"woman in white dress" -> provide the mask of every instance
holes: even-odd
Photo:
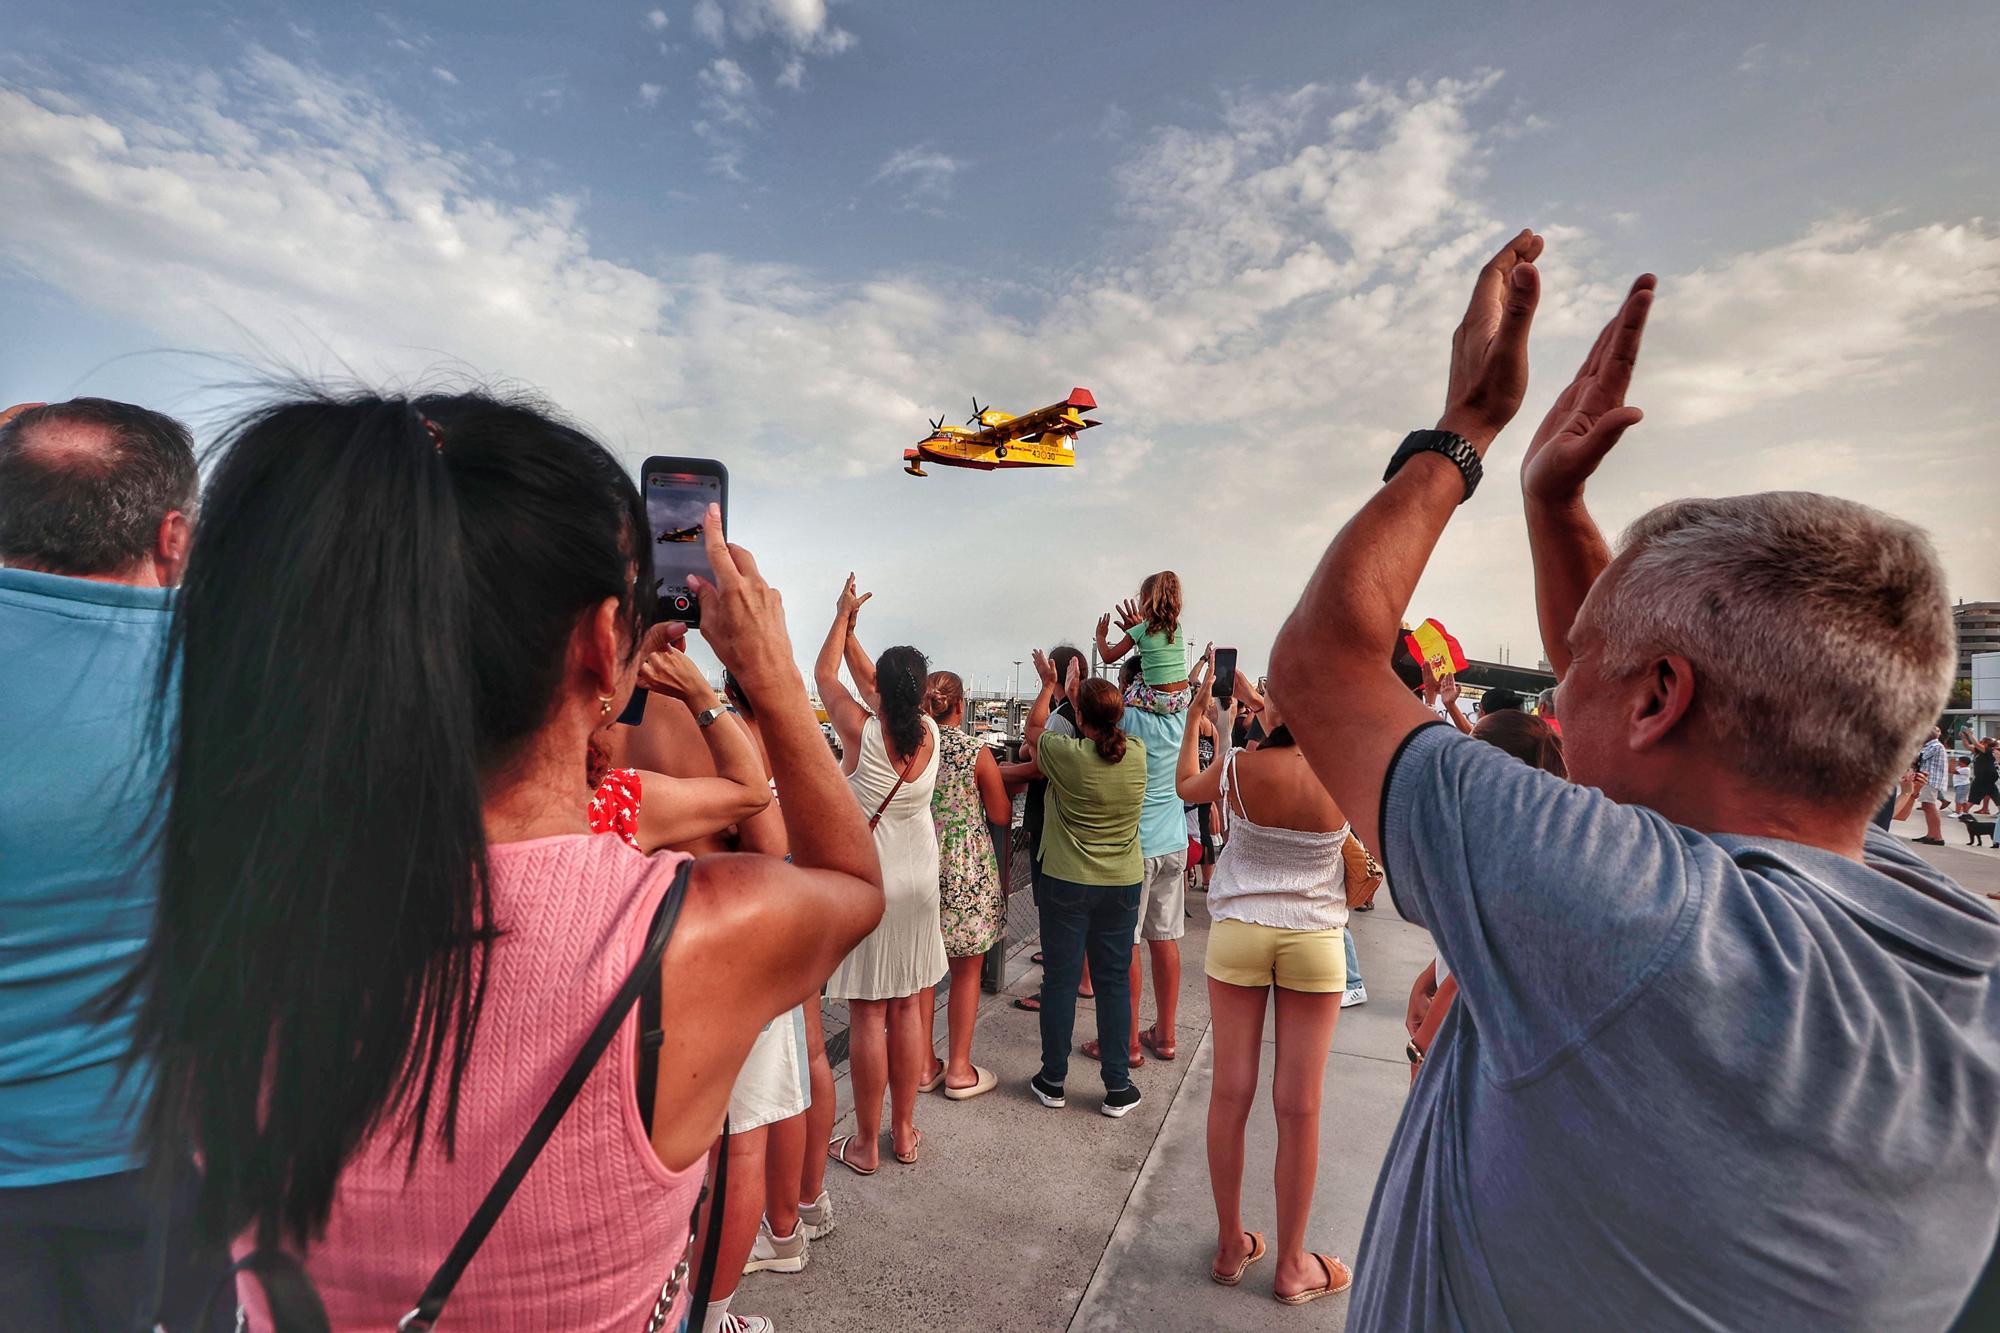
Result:
[[[916,1097],[931,1063],[931,1034],[924,1020],[923,995],[949,968],[940,925],[939,852],[931,811],[939,750],[937,726],[921,709],[929,663],[914,647],[887,648],[873,664],[873,682],[860,681],[866,707],[840,683],[839,669],[856,614],[867,595],[856,597],[850,574],[815,669],[816,689],[842,744],[849,785],[871,822],[884,885],[885,910],[879,925],[851,951],[828,980],[827,996],[849,1003],[850,1063],[858,1132],[831,1142],[828,1155],[861,1175],[877,1170],[883,1092],[889,1090],[892,1120],[892,1151],[899,1162],[915,1163],[921,1136],[914,1124]]]

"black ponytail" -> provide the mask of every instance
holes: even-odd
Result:
[[[921,746],[924,737],[922,701],[926,691],[928,663],[924,655],[913,647],[898,646],[884,650],[875,663],[877,693],[883,730],[898,753],[909,757]]]
[[[549,718],[578,618],[609,596],[628,607],[633,651],[650,603],[651,558],[638,491],[604,448],[534,407],[470,395],[409,400],[365,396],[288,401],[251,414],[226,435],[208,491],[171,631],[180,677],[157,928],[133,981],[143,994],[134,1051],[156,1067],[145,1133],[161,1152],[204,1156],[198,1223],[213,1238],[254,1226],[261,1242],[303,1243],[325,1226],[342,1166],[378,1130],[407,1136],[412,1162],[430,1132],[452,1152],[462,1076],[478,1026],[487,951],[506,923],[493,917],[482,809],[485,778],[504,770]]]

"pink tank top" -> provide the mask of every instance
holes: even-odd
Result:
[[[642,855],[615,838],[573,834],[490,848],[497,921],[504,933],[492,949],[489,985],[463,1084],[455,1160],[444,1160],[441,1136],[432,1134],[406,1180],[407,1143],[364,1146],[342,1174],[328,1232],[307,1254],[307,1265],[336,1330],[389,1330],[412,1307],[639,955],[683,854]],[[441,1327],[511,1333],[547,1330],[606,1330],[640,1333],[685,1245],[705,1162],[671,1173],[657,1159],[637,1111],[635,1008],[473,1260],[448,1305]],[[253,1282],[238,1284],[254,1330],[270,1327]],[[665,1327],[674,1328],[686,1303],[686,1291]]]

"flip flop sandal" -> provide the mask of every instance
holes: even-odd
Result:
[[[1335,1256],[1314,1253],[1309,1256],[1320,1262],[1329,1277],[1326,1285],[1301,1291],[1290,1295],[1283,1295],[1273,1292],[1274,1299],[1282,1303],[1293,1306],[1303,1305],[1347,1290],[1352,1285],[1353,1273]],[[1338,1265],[1339,1277],[1335,1276]]]
[[[850,1160],[847,1155],[847,1148],[858,1135],[851,1134],[832,1141],[827,1150],[829,1158],[861,1176],[872,1176],[880,1168],[874,1167],[864,1169]]]
[[[1041,1010],[1041,1002],[1039,996],[1020,996],[1012,999],[1012,1007],[1026,1012],[1037,1013]]]
[[[898,1162],[907,1165],[913,1165],[917,1163],[922,1142],[924,1136],[921,1130],[915,1131],[916,1137],[911,1149],[907,1156],[901,1152],[892,1150],[893,1155]]]
[[[1045,963],[1044,951],[1040,950],[1036,950],[1031,956],[1031,963],[1038,965]]]
[[[1083,1043],[1080,1049],[1085,1058],[1102,1062],[1101,1048],[1097,1040],[1091,1039]],[[1142,1067],[1147,1063],[1144,1054],[1128,1058],[1128,1068],[1136,1069]]]
[[[1171,1062],[1177,1059],[1177,1046],[1169,1046],[1164,1048],[1157,1042],[1156,1029],[1147,1029],[1141,1031],[1140,1040],[1142,1046],[1163,1062]]]
[[[1266,1244],[1262,1234],[1248,1230],[1244,1234],[1249,1237],[1252,1243],[1251,1251],[1237,1266],[1232,1272],[1225,1274],[1211,1267],[1210,1274],[1211,1280],[1217,1284],[1233,1288],[1239,1284],[1248,1268],[1260,1259],[1266,1254]]]
[[[944,1063],[940,1062],[934,1075],[918,1085],[917,1091],[921,1094],[930,1093],[944,1085],[946,1074],[946,1067]]]
[[[976,1083],[970,1086],[961,1088],[953,1088],[947,1083],[944,1088],[944,1094],[948,1099],[964,1101],[994,1090],[997,1086],[997,1077],[991,1070],[975,1065]]]

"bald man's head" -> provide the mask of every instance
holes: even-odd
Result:
[[[0,425],[0,563],[71,576],[169,584],[177,581],[198,492],[198,478],[190,432],[174,419],[138,406],[103,399],[80,398],[68,402],[30,407]]]

